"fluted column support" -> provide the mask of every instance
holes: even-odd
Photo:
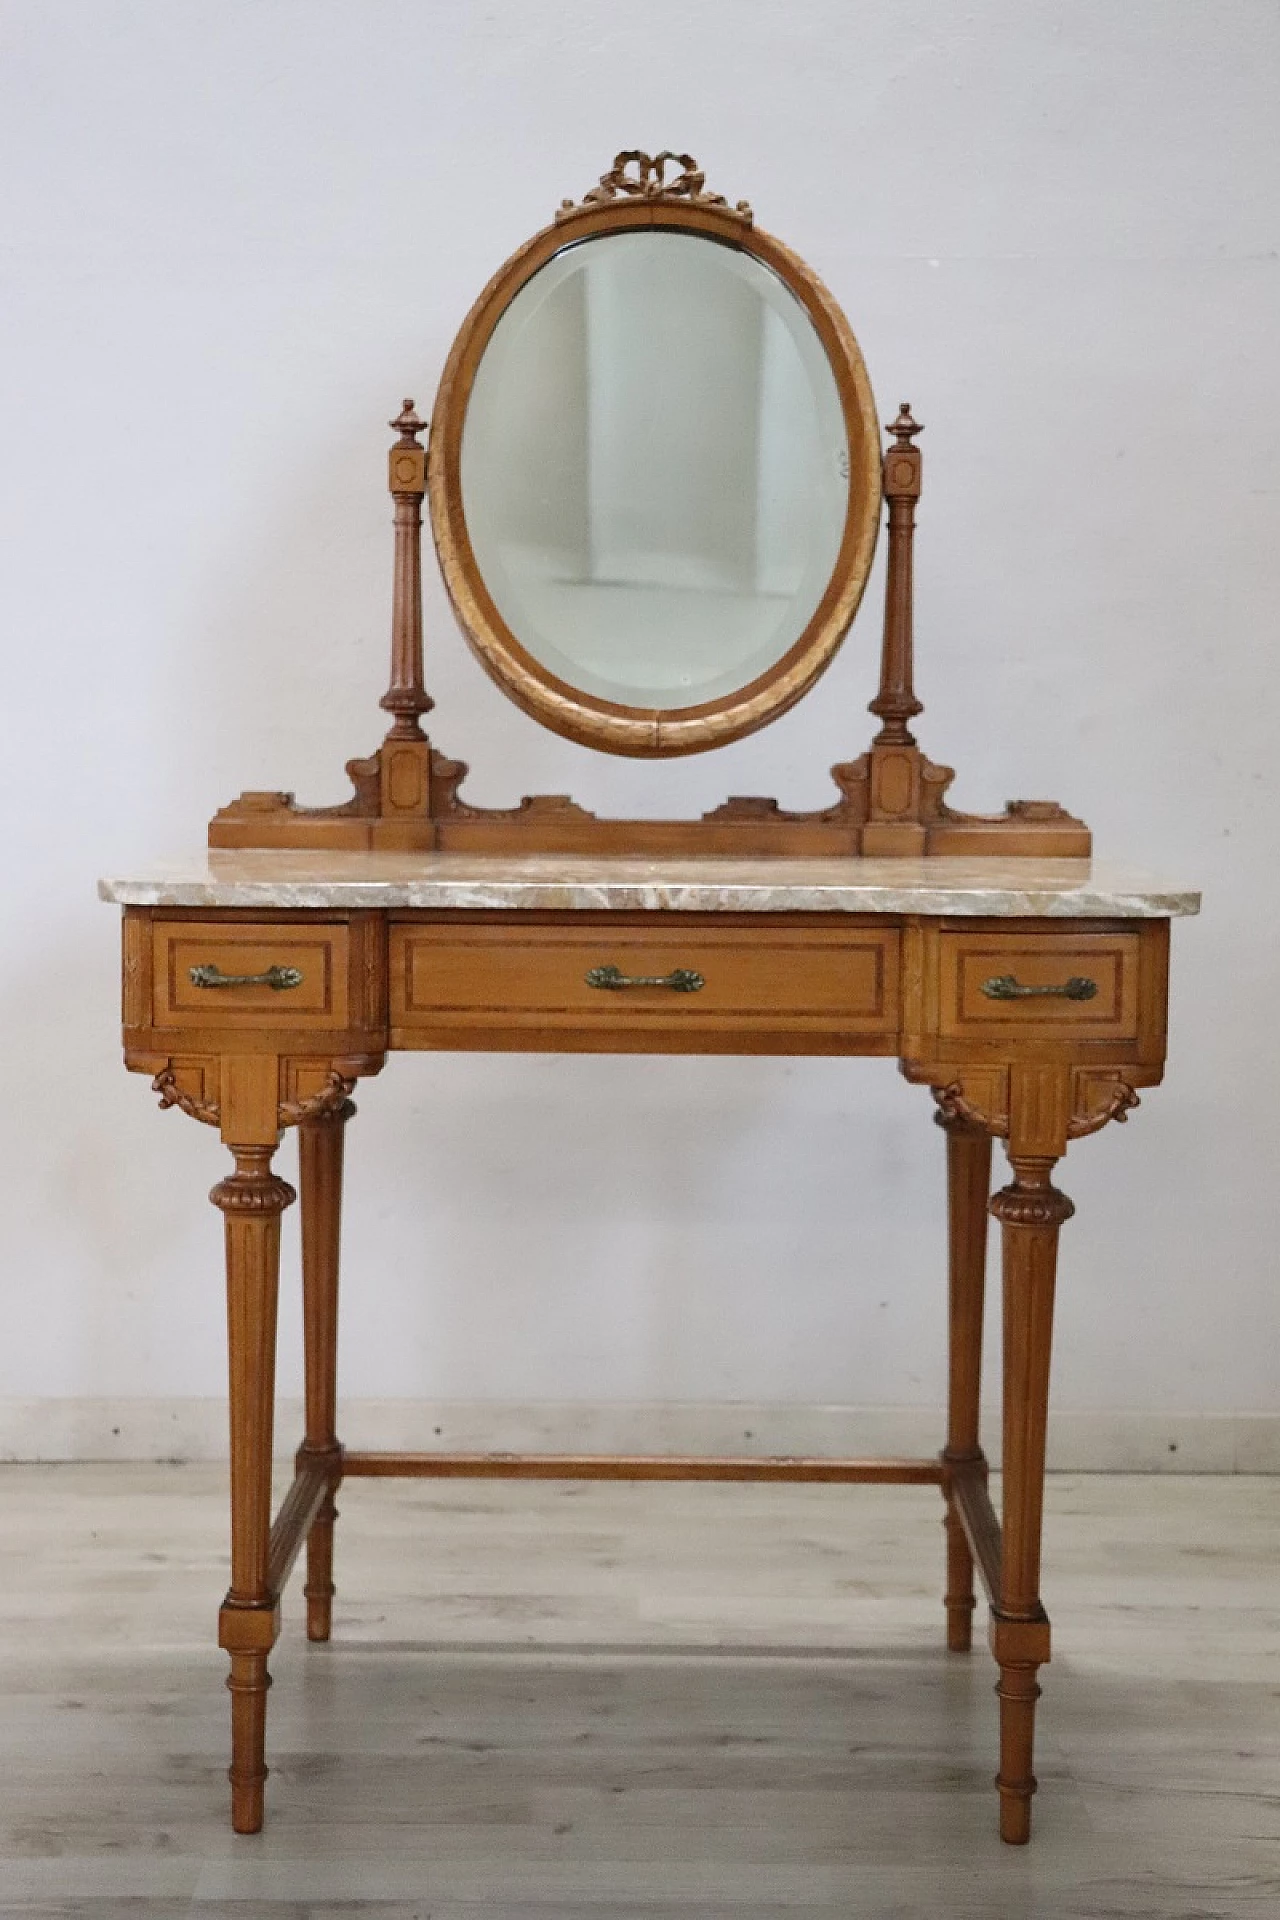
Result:
[[[342,1474],[342,1448],[336,1433],[336,1386],[340,1236],[345,1130],[356,1109],[349,1099],[333,1110],[302,1125],[299,1130],[306,1435],[297,1456],[297,1466],[319,1466],[328,1476],[328,1489],[308,1533],[305,1590],[308,1639],[326,1642],[331,1632],[333,1533],[337,1510],[333,1496]]]
[[[986,1463],[980,1443],[980,1403],[988,1207],[992,1145],[989,1133],[959,1113],[940,1111],[934,1118],[946,1134],[948,1189],[948,1275],[949,1369],[947,1441],[942,1454],[945,1502],[947,1646],[952,1651],[967,1651],[971,1645],[975,1601],[973,1556],[953,1498],[955,1470],[976,1468],[985,1475]]]
[[[996,1783],[1000,1796],[1000,1833],[1005,1842],[1023,1845],[1030,1837],[1031,1799],[1036,1789],[1033,1756],[1038,1667],[1049,1658],[1049,1626],[1040,1598],[1041,1533],[1052,1325],[1059,1230],[1075,1211],[1071,1200],[1051,1183],[1057,1156],[1010,1151],[1012,1182],[993,1197],[990,1210],[1002,1228],[1003,1276],[1003,1534],[998,1604],[992,1612],[992,1647],[999,1666],[1001,1757]]]
[[[214,1186],[210,1198],[224,1215],[229,1355],[231,1515],[231,1584],[220,1614],[219,1640],[232,1659],[228,1684],[232,1697],[232,1825],[237,1832],[252,1833],[262,1828],[264,1802],[266,1693],[269,1686],[268,1655],[279,1630],[278,1598],[268,1582],[280,1217],[295,1196],[292,1186],[271,1171],[273,1144],[232,1145],[234,1172]]]

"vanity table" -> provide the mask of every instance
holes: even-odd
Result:
[[[289,1570],[305,1545],[308,1637],[330,1637],[335,1492],[344,1480],[372,1475],[718,1478],[936,1483],[945,1501],[947,1646],[969,1648],[976,1572],[990,1604],[990,1643],[1000,1674],[1000,1834],[1011,1843],[1029,1838],[1037,1670],[1049,1658],[1049,1623],[1040,1599],[1040,1538],[1052,1312],[1059,1231],[1073,1207],[1051,1178],[1069,1143],[1125,1118],[1163,1071],[1170,919],[1197,910],[1197,895],[1092,861],[1088,828],[1051,802],[1019,802],[994,818],[955,813],[944,798],[951,776],[916,745],[911,566],[921,467],[917,423],[904,405],[883,454],[866,372],[846,320],[811,271],[715,193],[688,155],[629,153],[501,268],[462,326],[441,383],[428,452],[412,401],[403,404],[389,461],[395,528],[390,731],[374,756],[349,763],[353,797],[326,809],[255,791],[215,816],[205,857],[103,881],[102,896],[123,906],[124,1057],[169,1107],[218,1130],[234,1164],[210,1196],[224,1216],[230,1362],[231,1582],[219,1620],[232,1671],[232,1825],[247,1834],[263,1824],[267,1667]],[[344,1141],[355,1085],[399,1053],[440,1050],[875,1055],[930,1090],[946,1139],[949,1215],[950,1416],[940,1456],[915,1460],[378,1454],[343,1445],[336,1410],[338,1254]],[[818,813],[788,813],[772,799],[732,799],[700,821],[603,821],[559,795],[484,810],[459,796],[467,772],[425,736],[419,527],[428,493],[437,551],[459,624],[481,663],[534,719],[600,750],[654,757],[713,748],[767,722],[811,689],[854,619],[887,503],[889,548],[876,736],[863,756],[833,769],[837,798]],[[281,1217],[296,1195],[272,1162],[286,1128],[298,1130],[307,1421],[289,1493],[271,1514],[276,1299]],[[1000,1223],[1003,1257],[1003,1497],[996,1516],[978,1426],[987,1211]],[[1012,1178],[991,1198],[991,1140],[1004,1142]]]

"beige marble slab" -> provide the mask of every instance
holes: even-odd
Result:
[[[752,860],[694,857],[476,856],[453,853],[400,854],[250,850],[215,852],[159,863],[99,881],[100,897],[124,905],[153,907],[620,910],[707,912],[829,912],[1023,917],[1162,917],[1198,913],[1200,893],[1118,864],[1082,860],[781,858]]]

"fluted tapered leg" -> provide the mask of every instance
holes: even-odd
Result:
[[[1059,1228],[1074,1212],[1071,1201],[1050,1183],[1055,1158],[1010,1155],[1015,1180],[992,1199],[991,1211],[1001,1224],[1003,1249],[1003,1535],[999,1603],[992,1613],[992,1643],[999,1668],[1001,1754],[999,1777],[1001,1839],[1013,1844],[1024,1844],[1030,1837],[1031,1798],[1036,1788],[1033,1753],[1038,1668],[1049,1656],[1049,1627],[1039,1595],[1044,1472],[1053,1308]]]
[[[321,1466],[329,1475],[329,1488],[312,1524],[307,1541],[307,1574],[305,1588],[308,1639],[326,1641],[331,1632],[333,1533],[337,1512],[333,1496],[341,1477],[342,1451],[336,1432],[336,1386],[340,1229],[345,1127],[356,1108],[347,1100],[335,1112],[302,1125],[299,1130],[303,1286],[306,1432],[297,1462]]]
[[[946,1587],[947,1645],[958,1652],[970,1649],[975,1601],[973,1557],[952,1497],[952,1473],[956,1468],[983,1469],[985,1465],[979,1441],[980,1396],[991,1145],[990,1134],[957,1115],[939,1113],[936,1117],[947,1137],[949,1290],[949,1379],[947,1444],[943,1452],[946,1544]]]
[[[228,1684],[232,1697],[232,1825],[240,1833],[258,1832],[264,1817],[266,1695],[270,1682],[266,1660],[279,1628],[278,1596],[270,1590],[268,1575],[280,1216],[295,1195],[292,1188],[270,1170],[274,1146],[232,1147],[236,1170],[212,1189],[211,1198],[224,1214],[229,1350],[231,1510],[231,1584],[220,1614],[220,1643],[232,1657]]]

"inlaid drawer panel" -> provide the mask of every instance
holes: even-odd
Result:
[[[348,1027],[349,928],[343,923],[209,923],[160,922],[155,927],[153,947],[154,1024],[158,1027],[260,1028],[305,1025],[308,1029],[337,1030]]]
[[[1121,1038],[1138,1034],[1140,941],[1136,934],[1063,930],[1059,932],[1017,934],[943,931],[940,937],[939,1033],[948,1038],[978,1037],[1031,1029],[1049,1036],[1057,1030],[1081,1038]]]
[[[895,1034],[898,1023],[899,934],[895,928],[853,929],[837,926],[772,928],[759,920],[748,926],[711,926],[672,915],[650,925],[622,924],[612,915],[607,920],[571,927],[509,922],[393,926],[391,933],[391,1021],[393,1030],[446,1028],[481,1029],[525,1029],[531,1040],[538,1032],[654,1026],[697,1034],[720,1028],[749,1037],[753,1027],[798,1033]]]

